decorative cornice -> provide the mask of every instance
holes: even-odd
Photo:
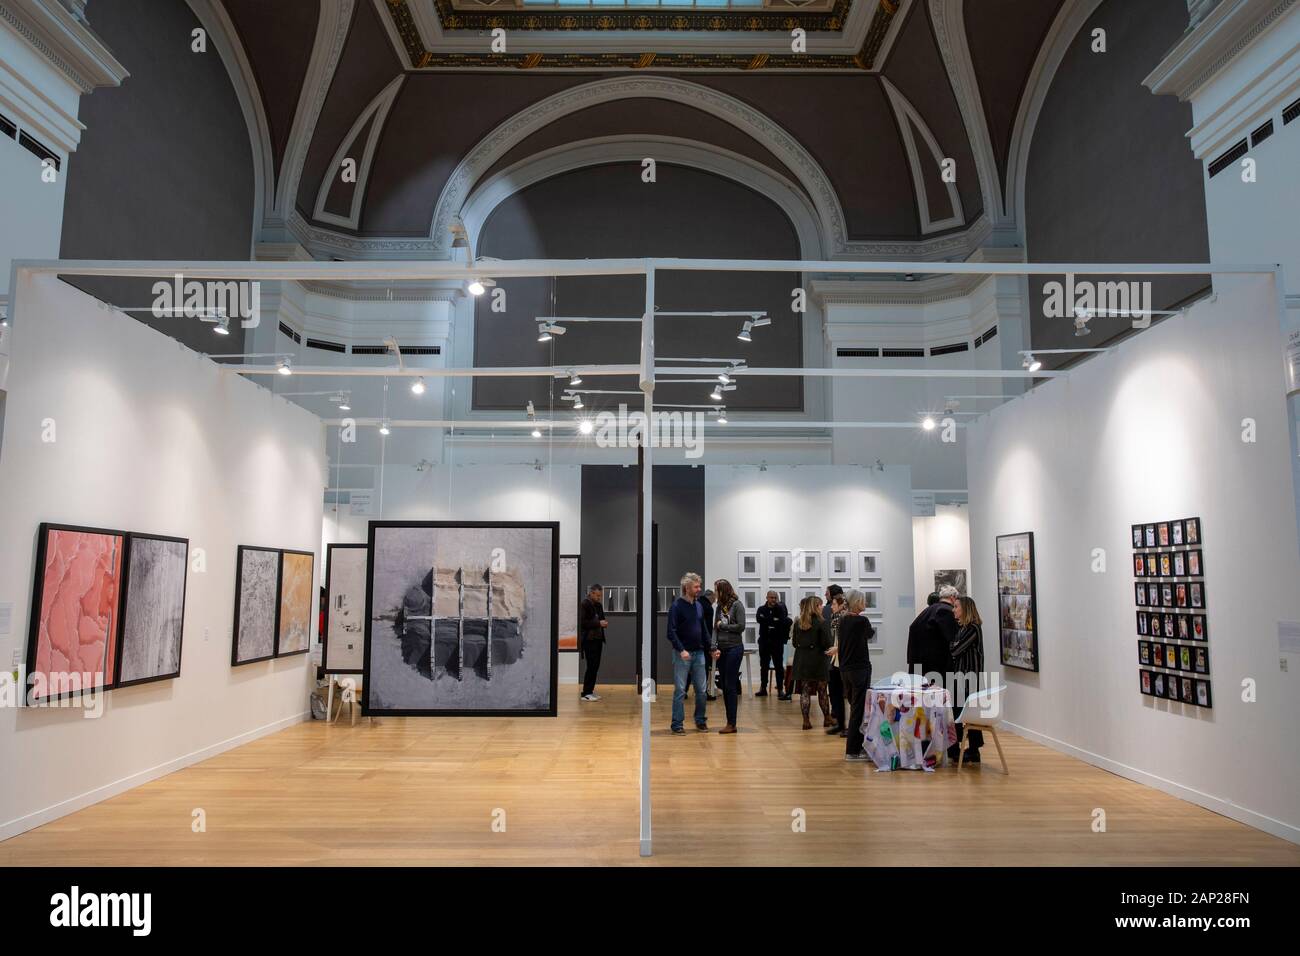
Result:
[[[335,299],[360,302],[381,301],[408,302],[443,302],[454,303],[465,296],[460,284],[453,285],[397,283],[377,289],[373,283],[335,282],[305,280],[299,283],[304,291],[319,296]]]
[[[969,276],[945,275],[919,279],[914,282],[890,281],[814,280],[809,286],[815,301],[827,306],[846,305],[923,305],[949,301],[971,295],[988,280],[989,276]]]
[[[1296,0],[1224,0],[1190,29],[1142,83],[1157,94],[1173,94],[1185,102],[1293,6]]]
[[[87,25],[56,0],[0,0],[0,19],[7,23],[37,51],[72,81],[81,93],[88,93],[99,87],[119,85],[129,74]]]
[[[498,28],[514,31],[717,31],[790,31],[799,27],[808,32],[841,32],[854,0],[835,0],[830,9],[809,12],[793,7],[783,9],[670,7],[665,10],[607,7],[585,12],[580,8],[568,7],[551,10],[541,7],[525,9],[497,8],[468,9],[458,8],[449,0],[431,0],[444,31],[489,31]],[[387,0],[390,7],[405,6],[410,0]]]

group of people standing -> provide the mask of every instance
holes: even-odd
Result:
[[[875,633],[862,592],[830,584],[824,599],[811,594],[800,601],[797,617],[792,618],[776,591],[768,591],[764,604],[756,610],[761,681],[756,697],[768,697],[770,685],[780,701],[790,701],[799,694],[803,730],[812,730],[811,703],[816,697],[825,733],[845,738],[845,761],[866,761],[863,731],[872,672],[869,648]],[[747,612],[730,582],[721,578],[705,593],[700,576],[692,572],[681,577],[681,591],[667,613],[667,637],[674,651],[674,686],[670,730],[673,735],[685,735],[685,699],[691,686],[695,692],[693,719],[697,732],[708,732],[707,701],[715,699],[709,690],[709,671],[718,669],[727,722],[719,734],[736,734]],[[908,671],[943,680],[954,692],[955,718],[959,718],[964,686],[984,672],[982,622],[974,601],[950,586],[930,595],[927,606],[910,625],[907,655]],[[606,629],[600,585],[592,585],[580,611],[580,640],[586,660],[582,701],[600,700],[594,688]],[[966,762],[979,762],[980,731],[969,733]],[[964,729],[958,724],[958,744],[948,749],[950,757],[957,759]],[[786,642],[793,646],[792,663],[785,665]]]

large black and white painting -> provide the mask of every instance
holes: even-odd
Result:
[[[559,523],[370,522],[370,558],[364,676],[364,710],[367,714],[430,715],[555,715],[558,621]]]
[[[274,656],[279,604],[279,574],[281,553],[278,549],[266,549],[238,546],[235,614],[232,638],[232,667],[268,659]]]
[[[363,669],[368,550],[365,545],[329,544],[327,551],[327,594],[325,640],[323,666],[326,673],[361,673]]]
[[[180,672],[188,554],[188,540],[132,534],[128,536],[126,582],[117,681],[118,686],[177,677]]]

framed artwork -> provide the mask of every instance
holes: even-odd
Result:
[[[801,604],[804,599],[808,597],[814,597],[824,600],[825,587],[817,585],[799,585],[796,591],[798,604]],[[796,616],[796,608],[790,608],[792,616]]]
[[[1138,641],[1138,648],[1139,663],[1148,666],[1151,664],[1151,646],[1149,642],[1145,641]]]
[[[1154,675],[1153,682],[1153,691],[1155,697],[1163,698],[1167,697],[1165,682],[1165,674],[1156,672]]]
[[[755,612],[763,600],[760,593],[760,588],[756,587],[740,587],[739,593],[742,603],[747,612]]]
[[[280,554],[279,550],[240,545],[237,550],[237,570],[234,621],[232,632],[232,667],[266,660],[275,656],[275,645],[278,627]]]
[[[1145,546],[1149,548],[1156,547],[1156,528],[1155,524],[1146,524],[1144,530],[1144,534]]]
[[[1146,563],[1145,556],[1141,553],[1134,553],[1134,573],[1135,577],[1144,577],[1146,573]]]
[[[1174,607],[1174,601],[1173,586],[1170,584],[1164,584],[1160,586],[1160,605],[1163,607]]]
[[[1140,689],[1142,694],[1149,696],[1154,696],[1153,683],[1153,675],[1151,671],[1142,670],[1140,673]]]
[[[1178,701],[1181,699],[1179,687],[1179,678],[1175,675],[1165,675],[1165,681],[1166,697],[1171,700]]]
[[[1175,606],[1181,608],[1186,608],[1188,604],[1187,584],[1180,583],[1175,586]]]
[[[1034,671],[1039,671],[1039,657],[1034,566],[1034,541],[1032,531],[998,536],[995,541],[997,578],[1000,657],[1004,665]]]
[[[795,551],[793,557],[793,566],[798,579],[818,579],[822,576],[821,565],[821,551],[799,549]]]
[[[950,570],[935,570],[934,575],[935,591],[939,591],[943,586],[951,586],[956,588],[960,596],[967,596],[967,582],[968,574],[966,569],[952,569]]]
[[[326,584],[325,637],[322,653],[323,670],[327,673],[362,674],[364,659],[364,623],[368,557],[367,545],[362,544],[328,544],[327,549]]]
[[[1163,633],[1163,615],[1158,612],[1152,612],[1148,614],[1150,633],[1153,637],[1160,637]]]
[[[314,576],[314,553],[282,550],[279,595],[279,615],[277,623],[275,656],[283,657],[306,653],[310,648],[311,636],[315,632],[317,595]]]
[[[761,553],[757,551],[739,551],[737,555],[738,561],[738,570],[737,581],[757,580],[761,579]]]
[[[882,570],[880,562],[881,551],[877,550],[862,550],[857,552],[857,568],[859,580],[873,580],[882,578]]]
[[[1186,565],[1186,552],[1179,551],[1173,553],[1172,570],[1173,568],[1173,576],[1178,577],[1182,577],[1187,576]]]
[[[126,544],[120,648],[114,685],[118,687],[174,678],[180,675],[189,548],[188,539],[131,533],[127,535]]]
[[[1140,548],[1144,547],[1144,541],[1142,525],[1132,525],[1131,530],[1132,534],[1131,539],[1133,548]]]
[[[1198,641],[1208,641],[1208,636],[1207,621],[1205,615],[1194,614],[1190,616],[1191,620],[1191,629],[1192,639]]]
[[[580,574],[580,555],[560,555],[559,567],[558,650],[566,652],[578,652],[578,632],[579,610],[582,601],[586,597]]]
[[[1168,644],[1164,645],[1165,659],[1165,665],[1166,669],[1174,670],[1178,669],[1178,657],[1177,653],[1178,649],[1176,645]]]
[[[758,626],[756,622],[749,622],[746,626],[743,638],[743,644],[747,647],[757,648],[758,644]]]
[[[1184,645],[1179,647],[1179,670],[1191,672],[1193,670],[1192,661],[1192,648],[1188,646]]]
[[[1188,545],[1201,544],[1200,518],[1189,518],[1184,521],[1185,540]]]
[[[869,653],[883,653],[885,648],[883,638],[883,617],[879,615],[869,614],[867,616],[872,628],[872,633],[868,640],[868,647]]]
[[[1186,615],[1179,615],[1177,618],[1177,638],[1180,640],[1191,640],[1190,627],[1190,618]]]
[[[847,581],[853,579],[853,556],[851,551],[827,551],[827,579],[838,581]]]
[[[773,580],[790,580],[792,576],[792,556],[790,551],[786,550],[768,552],[768,579]]]
[[[1194,681],[1195,701],[1197,706],[1208,708],[1212,707],[1210,681],[1198,679]]]
[[[72,696],[88,690],[106,690],[112,686],[117,663],[126,534],[119,531],[46,523],[39,525],[27,656],[28,702],[35,703]]]
[[[864,597],[865,604],[865,608],[869,613],[882,610],[881,602],[882,586],[864,586],[861,590]]]
[[[1170,529],[1170,538],[1172,546],[1182,546],[1185,542],[1184,533],[1185,525],[1182,520],[1171,522]]]
[[[1135,584],[1135,601],[1138,606],[1145,606],[1147,603],[1147,593],[1145,585],[1139,582]]]
[[[1145,554],[1145,572],[1147,577],[1155,577],[1159,576],[1158,563],[1158,555],[1151,553]]]
[[[556,716],[559,613],[559,522],[370,521],[363,710],[366,715],[425,716]]]
[[[1170,523],[1166,521],[1157,523],[1157,547],[1168,547],[1170,544]]]
[[[1150,633],[1149,628],[1149,620],[1147,612],[1141,611],[1137,611],[1137,631],[1139,635],[1147,635]]]
[[[1201,582],[1192,582],[1187,586],[1189,595],[1190,607],[1199,609],[1206,607],[1205,600],[1204,584]]]
[[[1193,678],[1187,677],[1181,677],[1179,680],[1181,688],[1180,699],[1186,703],[1195,703],[1194,684]]]
[[[1171,553],[1163,553],[1159,555],[1159,576],[1166,577],[1174,576],[1173,571],[1173,563]]]
[[[1187,559],[1187,576],[1197,577],[1203,575],[1203,566],[1202,551],[1198,549],[1186,551]]]
[[[1164,644],[1156,642],[1151,644],[1151,665],[1157,667],[1164,667]]]
[[[1200,674],[1209,674],[1208,653],[1208,648],[1204,647],[1195,647],[1190,649],[1193,662],[1193,666],[1191,669]]]
[[[1160,606],[1160,596],[1159,585],[1150,582],[1147,586],[1147,602],[1149,606],[1154,607]]]
[[[1175,615],[1166,614],[1163,623],[1163,633],[1166,638],[1170,639],[1174,639],[1176,635],[1175,633],[1176,629]]]
[[[776,592],[779,604],[783,604],[792,615],[796,608],[792,607],[790,600],[790,588],[786,586],[773,586],[768,589]]]

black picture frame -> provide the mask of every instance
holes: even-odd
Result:
[[[1144,547],[1143,525],[1131,525],[1131,539],[1133,548],[1139,549]]]
[[[1139,610],[1136,615],[1137,633],[1141,636],[1145,636],[1149,635],[1149,618],[1147,612]]]
[[[1196,699],[1194,703],[1198,706],[1209,709],[1213,707],[1212,698],[1211,685],[1209,680],[1205,679],[1196,679],[1194,682],[1194,688],[1196,695]],[[1205,692],[1202,698],[1202,690]]]
[[[1177,639],[1184,641],[1192,641],[1191,635],[1190,615],[1177,615]]]
[[[1184,545],[1185,541],[1184,533],[1185,531],[1185,525],[1184,521],[1180,519],[1170,523],[1170,538],[1172,546],[1178,547]]]
[[[1153,672],[1153,696],[1164,699],[1167,698],[1166,684],[1167,678],[1165,674],[1158,672]]]
[[[1186,552],[1188,575],[1190,577],[1204,577],[1204,572],[1203,553],[1201,548],[1190,549]]]
[[[1150,666],[1164,668],[1164,644],[1161,642],[1150,642],[1151,661]]]
[[[1172,553],[1172,568],[1174,577],[1186,577],[1187,552],[1183,551],[1176,551]]]
[[[319,615],[319,592],[315,577],[315,552],[290,549],[280,549],[280,564],[277,585],[277,605],[276,624],[274,637],[275,659],[286,659],[309,653],[312,642],[311,638]],[[310,584],[310,592],[312,596],[312,603],[316,610],[310,617],[309,622],[307,646],[300,650],[280,652],[280,641],[281,610],[283,598],[284,558],[289,554],[311,557]]]
[[[362,674],[362,668],[334,668],[330,666],[328,638],[333,601],[332,596],[332,583],[335,551],[364,551],[368,554],[368,545],[358,543],[331,543],[326,545],[325,603],[324,612],[324,624],[321,636],[321,666],[323,674]],[[369,573],[368,559],[366,576],[368,592]],[[361,638],[364,643],[364,630]]]
[[[1139,690],[1142,694],[1148,696],[1154,696],[1154,675],[1152,671],[1146,670],[1140,670]]]
[[[1168,670],[1178,670],[1178,662],[1177,645],[1169,644],[1164,644],[1164,652],[1165,662],[1163,666]]]
[[[1193,581],[1188,584],[1188,606],[1193,609],[1202,610],[1206,608],[1207,604],[1204,581]]]
[[[408,521],[370,520],[367,544],[371,558],[368,563],[363,684],[370,688],[376,531],[385,528],[458,529],[550,529],[551,536],[550,669],[549,706],[545,708],[523,709],[418,709],[401,708],[377,710],[370,706],[370,696],[368,692],[362,694],[362,712],[363,716],[444,717],[556,717],[558,713],[558,611],[560,522],[534,521]]]
[[[1138,640],[1138,654],[1139,664],[1146,666],[1151,666],[1151,646],[1150,642],[1143,640]]]
[[[1145,576],[1150,577],[1160,577],[1158,561],[1159,556],[1155,553],[1147,553],[1145,556]]]
[[[1208,619],[1206,615],[1202,614],[1190,614],[1192,640],[1200,642],[1208,642]],[[1197,627],[1198,623],[1200,626],[1199,637]]]
[[[1145,577],[1145,569],[1146,563],[1144,554],[1140,553],[1134,553],[1134,563],[1133,572],[1135,577]]]
[[[582,559],[580,554],[561,554],[559,557],[561,561],[567,559],[576,559],[577,590],[575,614],[576,626],[575,624],[576,638],[575,647],[571,648],[558,647],[558,653],[564,654],[568,653],[579,654],[581,650],[581,606],[587,595],[587,584],[582,577]],[[560,595],[560,600],[566,600],[565,595]],[[558,586],[558,568],[557,564],[557,588]],[[559,638],[557,629],[557,648]],[[557,609],[557,623],[558,621],[558,607]]]
[[[1183,672],[1191,672],[1193,668],[1192,648],[1187,645],[1179,645],[1178,669]]]
[[[1156,548],[1156,525],[1152,523],[1144,526],[1144,530],[1145,546],[1149,548]]]
[[[282,568],[282,556],[279,549],[257,546],[241,545],[237,546],[234,608],[233,613],[231,667],[243,666],[274,659],[278,640],[280,617],[280,596]],[[240,660],[238,656],[239,647],[240,610],[242,599],[243,581],[242,576],[243,556],[246,551],[252,551],[277,554],[276,565],[275,605],[273,619],[272,647],[271,654]]]
[[[1167,583],[1159,585],[1160,591],[1160,606],[1166,608],[1170,608],[1174,607],[1173,585]]]
[[[1162,632],[1164,637],[1171,640],[1176,638],[1176,632],[1175,615],[1166,614],[1163,621],[1163,627]]]
[[[1143,607],[1147,606],[1146,595],[1146,589],[1145,584],[1138,581],[1135,585],[1135,601],[1136,605]]]
[[[22,688],[22,699],[24,706],[44,706],[53,701],[73,700],[88,692],[105,692],[113,689],[121,643],[121,628],[126,566],[126,540],[129,533],[121,530],[47,522],[41,522],[37,530],[37,542],[29,620],[25,678],[29,683]],[[48,553],[49,533],[57,531],[110,536],[122,538],[122,562],[117,585],[118,589],[114,606],[113,633],[114,658],[113,673],[103,674],[104,684],[91,688],[82,687],[75,690],[46,695],[28,705],[31,677],[38,672],[36,664],[44,586],[44,570]]]
[[[1207,675],[1211,672],[1209,656],[1208,646],[1198,644],[1191,647],[1193,665],[1193,671],[1198,674]]]
[[[1170,521],[1157,522],[1157,547],[1169,547],[1171,539],[1170,528]]]
[[[1159,577],[1174,577],[1174,571],[1172,555],[1169,551],[1159,554]]]
[[[1179,680],[1181,688],[1180,698],[1184,703],[1191,704],[1195,704],[1195,700],[1194,679],[1187,676],[1180,676]]]
[[[1007,651],[1008,647],[1007,632],[1015,629],[1006,627],[1002,611],[1003,596],[1024,596],[1022,592],[1004,591],[998,579],[998,601],[999,647],[1001,663],[1005,666],[1038,673],[1041,665],[1036,596],[1036,555],[1033,531],[997,535],[995,539],[995,576],[1000,579],[1003,571],[1000,561],[1002,553],[1002,542],[1023,539],[1027,549],[1028,565],[1026,569],[1028,581],[1029,617],[1032,626],[1027,629],[1032,645],[1032,667],[1009,660]]]
[[[134,686],[179,678],[181,674],[184,648],[184,621],[186,604],[188,596],[189,539],[155,534],[129,532],[126,538],[119,612],[119,628],[113,686],[118,688]],[[124,681],[121,676],[123,655],[122,651],[126,638],[126,620],[129,601],[130,571],[133,542],[137,540],[152,540],[184,544],[186,552],[181,604],[181,633],[178,641],[176,670],[170,673]]]
[[[1189,607],[1188,600],[1188,587],[1186,583],[1181,582],[1173,585],[1175,607],[1185,609]]]
[[[1148,598],[1147,603],[1148,607],[1160,607],[1160,594],[1159,585],[1155,583],[1148,583],[1147,588],[1147,594]]]
[[[1184,519],[1184,539],[1187,545],[1199,545],[1203,543],[1201,528],[1201,519],[1198,517]]]

